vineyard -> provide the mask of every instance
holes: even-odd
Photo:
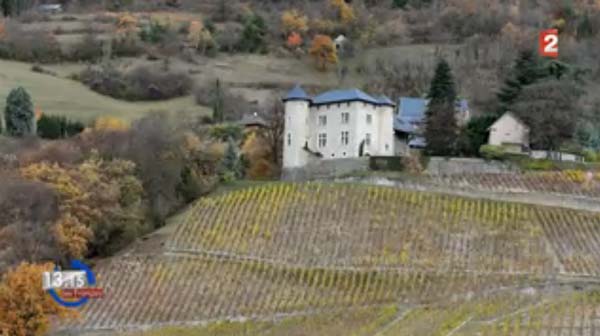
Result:
[[[570,195],[592,197],[596,198],[600,197],[600,172],[586,173],[588,172],[577,170],[567,170],[563,171],[512,173],[488,174],[460,174],[445,176],[430,176],[430,181],[438,184],[469,189],[487,190],[499,192],[534,192]]]
[[[546,334],[546,327],[570,327],[588,330],[594,326],[596,301],[570,293],[570,281],[585,279],[593,284],[600,271],[600,214],[588,212],[502,202],[355,184],[274,183],[235,191],[199,200],[167,239],[161,252],[117,257],[97,269],[100,285],[105,288],[106,298],[85,306],[82,319],[60,328],[78,331],[123,330],[172,326],[193,326],[207,322],[248,318],[270,324],[274,320],[338,313],[347,309],[382,309],[401,305],[406,316],[385,329],[385,335],[444,335],[464,323],[457,335],[483,334],[487,335]],[[559,282],[567,286],[547,292]],[[559,299],[570,303],[545,304]]]

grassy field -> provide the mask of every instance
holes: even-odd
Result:
[[[125,102],[95,93],[76,81],[31,71],[31,64],[4,60],[0,60],[0,102],[2,107],[10,90],[19,86],[25,87],[32,96],[36,108],[40,108],[46,115],[61,115],[73,119],[89,122],[100,116],[114,116],[130,122],[152,111],[166,111],[174,113],[193,114],[202,115],[210,112],[208,108],[196,105],[191,96],[158,102]]]

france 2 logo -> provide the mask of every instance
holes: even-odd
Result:
[[[554,58],[558,58],[558,54],[559,50],[558,47],[559,35],[557,29],[549,29],[540,32],[539,39],[539,52],[541,56],[546,57]]]

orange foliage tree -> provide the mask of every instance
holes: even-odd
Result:
[[[326,71],[329,64],[337,64],[338,60],[337,53],[335,46],[332,40],[329,36],[325,35],[316,35],[313,40],[309,53],[315,58],[318,69],[322,71]]]
[[[297,32],[302,33],[306,32],[308,29],[308,18],[295,9],[291,9],[293,10],[284,11],[281,17],[281,21],[284,35],[288,35],[293,32]]]
[[[77,316],[76,312],[63,307],[54,302],[50,296],[43,289],[41,285],[42,275],[43,272],[52,270],[52,264],[36,264],[22,263],[20,266],[6,273],[0,284],[0,334],[5,335],[20,336],[43,335],[48,331],[50,322],[50,317],[67,318],[73,318]]]
[[[303,40],[300,34],[296,32],[292,32],[289,36],[287,40],[287,44],[288,48],[293,49],[295,49],[302,45]]]
[[[118,18],[117,25],[117,36],[123,39],[132,39],[136,36],[137,32],[138,21],[136,17],[127,13],[122,15]]]
[[[195,20],[190,22],[190,25],[188,31],[188,41],[193,48],[199,50],[204,54],[209,47],[214,43],[211,33],[204,26],[201,21]]]

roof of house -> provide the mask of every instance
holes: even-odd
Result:
[[[378,100],[381,105],[385,105],[394,107],[395,105],[387,96],[383,95],[379,97]]]
[[[509,117],[515,120],[519,123],[524,126],[526,130],[529,130],[529,126],[518,117],[516,115],[509,111],[507,111],[491,125],[488,129],[488,130],[492,128],[499,122],[506,117]]]
[[[317,96],[313,100],[313,104],[319,105],[320,104],[327,104],[340,102],[353,101],[361,101],[371,103],[377,105],[381,103],[378,100],[358,89],[350,89],[348,90],[334,90],[323,93]]]
[[[423,98],[403,97],[399,99],[397,116],[394,121],[394,129],[401,132],[410,133],[415,133],[417,128],[413,125],[423,122],[425,118],[425,113],[427,109],[428,100]],[[469,109],[467,100],[463,99],[458,101],[456,106],[459,111],[463,112]]]
[[[310,102],[314,105],[319,105],[355,101],[360,101],[377,105],[396,106],[387,96],[380,96],[378,99],[358,89],[334,90],[328,91],[314,97],[310,97],[301,87],[300,85],[296,85],[293,89],[289,91],[282,101],[305,100]]]
[[[424,137],[415,137],[415,138],[409,141],[408,144],[411,147],[422,148],[426,147],[426,141]]]
[[[251,114],[245,114],[242,118],[239,123],[240,124],[247,127],[250,126],[261,126],[263,127],[267,125],[267,124],[264,119],[259,116],[258,113],[255,112]]]
[[[301,87],[300,85],[296,85],[292,90],[291,89],[283,100],[285,101],[300,100],[304,100],[311,101],[311,99]]]

